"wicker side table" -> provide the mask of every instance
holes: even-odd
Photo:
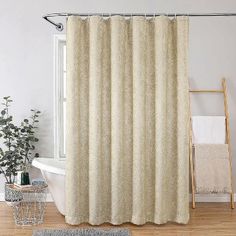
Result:
[[[9,190],[14,191],[16,191],[22,195],[22,199],[18,203],[13,205],[13,213],[16,225],[35,225],[43,223],[43,220],[46,203],[47,186],[48,185],[45,184],[41,185],[34,185],[26,187],[19,187],[15,185],[11,185]]]

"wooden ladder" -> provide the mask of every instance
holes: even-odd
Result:
[[[226,144],[228,144],[229,160],[230,167],[230,171],[231,189],[230,196],[231,208],[234,209],[234,196],[233,185],[232,166],[232,159],[231,144],[230,135],[229,116],[228,103],[227,96],[227,92],[226,81],[223,77],[222,82],[222,90],[189,90],[190,93],[222,93],[224,98],[224,109],[225,115],[226,121],[225,119],[226,129]],[[192,127],[191,110],[190,113],[190,140],[189,144],[190,154],[189,156],[190,160],[191,183],[192,189],[192,207],[194,210],[196,206],[195,199],[195,176],[194,171],[193,156],[193,152],[192,133]]]

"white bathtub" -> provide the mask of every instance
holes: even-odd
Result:
[[[65,215],[65,161],[61,161],[49,158],[35,158],[32,163],[33,166],[40,169],[42,174],[46,181],[48,185],[48,187],[53,199],[58,210],[62,215]]]

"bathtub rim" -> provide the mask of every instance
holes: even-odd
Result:
[[[43,171],[46,171],[52,173],[61,175],[65,175],[65,168],[61,168],[57,166],[50,165],[49,161],[50,162],[61,162],[65,163],[65,160],[60,160],[52,158],[46,158],[40,157],[42,158],[35,158],[32,162],[32,166],[39,169]]]

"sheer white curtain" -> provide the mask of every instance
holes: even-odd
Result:
[[[189,216],[189,161],[189,110],[188,87],[188,18],[183,16],[173,19],[163,16],[147,19],[143,17],[133,17],[129,19],[119,16],[114,16],[107,19],[98,16],[94,16],[84,19],[77,16],[70,16],[67,22],[67,135],[66,204],[66,221],[70,224],[79,224],[85,221],[95,225],[107,222],[114,224],[120,224],[124,222],[132,222],[136,224],[143,224],[148,221],[160,224],[170,221],[187,224]]]

